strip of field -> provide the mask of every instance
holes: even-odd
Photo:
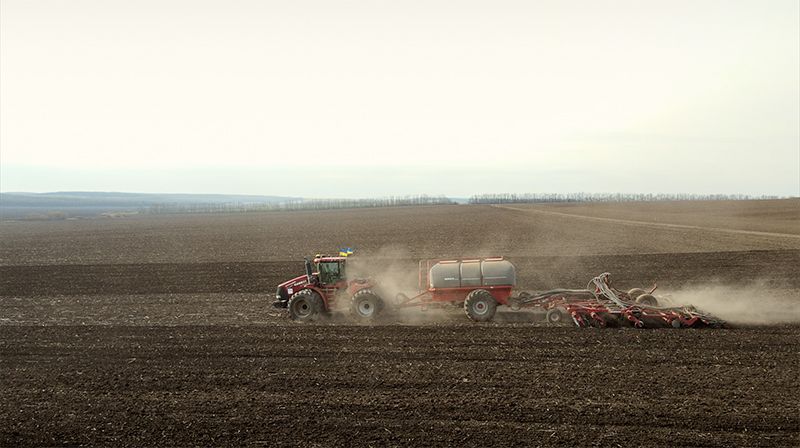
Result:
[[[512,257],[610,255],[800,249],[800,239],[781,236],[710,231],[705,229],[662,226],[657,228],[557,214],[520,211],[488,206],[434,206],[312,212],[287,212],[217,215],[193,215],[134,217],[113,220],[19,223],[0,223],[0,265],[97,265],[101,264],[255,262],[294,260],[320,252],[333,251],[344,245],[355,247],[357,256],[416,258],[504,255]],[[783,216],[782,207],[793,207],[793,202],[773,204],[773,213]],[[702,208],[694,212],[702,217]]]
[[[569,213],[530,207],[524,207],[504,205],[495,205],[495,207],[506,209],[551,215],[563,216],[580,219],[585,219],[609,223],[647,227],[655,229],[678,229],[728,233],[743,235],[783,238],[791,238],[800,239],[800,234],[790,233],[782,233],[714,227],[660,222],[650,222],[616,218],[593,216],[576,213]]]
[[[279,325],[267,327],[126,327],[120,326],[58,327],[0,327],[0,376],[3,380],[3,399],[0,405],[0,445],[64,445],[169,446],[206,445],[329,446],[419,446],[426,445],[475,446],[796,446],[800,440],[800,417],[793,397],[800,393],[795,375],[797,327],[722,331],[586,331],[506,325],[498,326],[453,325],[420,327],[307,326]]]
[[[780,235],[785,234],[800,235],[800,198],[793,199],[740,201],[689,201],[614,203],[564,203],[542,204],[515,204],[509,206],[514,208],[562,213],[572,216],[582,216],[614,219],[639,223],[666,224],[682,225],[700,228],[738,230]]]
[[[0,266],[0,297],[10,297],[91,294],[249,293],[262,293],[267,301],[272,295],[277,284],[302,273],[302,263],[294,260],[283,261],[228,263],[155,263],[137,264]],[[739,285],[758,281],[784,288],[800,288],[800,278],[797,274],[797,267],[800,263],[800,250],[750,251],[699,253],[645,254],[614,256],[601,255],[577,257],[511,257],[519,271],[519,289],[545,290],[563,287],[583,287],[592,276],[605,272],[613,272],[614,280],[620,287],[633,287],[658,282],[662,287],[670,289],[687,285],[715,282]],[[378,265],[390,265],[412,271],[416,270],[416,259],[374,259],[370,261]],[[410,282],[407,291],[416,289],[416,283]]]

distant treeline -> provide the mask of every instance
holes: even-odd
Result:
[[[778,196],[675,194],[536,193],[522,194],[491,194],[475,195],[469,198],[453,198],[425,195],[360,199],[305,199],[288,197],[270,196],[190,195],[156,195],[113,193],[73,193],[34,194],[30,193],[5,193],[0,196],[0,220],[49,220],[82,219],[100,217],[121,217],[136,214],[246,213],[251,212],[393,207],[398,206],[418,206],[464,204],[560,203],[580,202],[676,201],[782,199]]]
[[[139,209],[140,213],[156,214],[187,213],[221,213],[244,212],[277,211],[310,210],[321,210],[351,208],[370,208],[402,206],[450,205],[456,202],[444,196],[434,196],[420,195],[416,196],[393,197],[364,199],[310,199],[306,200],[300,199],[276,203],[265,203],[189,204],[174,203],[154,204],[148,207]]]
[[[497,204],[520,203],[558,203],[581,202],[615,202],[670,201],[722,200],[748,200],[779,199],[779,196],[754,196],[738,194],[734,195],[722,194],[638,194],[604,193],[529,193],[527,194],[491,194],[475,195],[469,198],[469,204]]]

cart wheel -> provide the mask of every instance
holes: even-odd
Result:
[[[633,288],[628,291],[628,295],[631,301],[635,301],[638,297],[647,293],[646,291],[640,288]]]
[[[636,300],[636,303],[647,306],[658,306],[658,302],[657,300],[653,295],[649,294],[643,294],[639,296],[638,296]]]
[[[382,299],[369,289],[364,289],[354,294],[352,298],[351,311],[353,315],[362,320],[371,320],[376,318],[383,309],[384,305]]]
[[[289,315],[292,320],[303,322],[316,320],[322,312],[324,307],[321,297],[317,293],[310,289],[304,289],[294,294],[290,299],[288,305]]]
[[[497,303],[493,296],[488,291],[478,289],[469,293],[464,303],[464,308],[465,312],[470,319],[477,322],[484,322],[492,320],[497,308]]]
[[[547,322],[553,324],[558,324],[563,323],[566,319],[566,315],[565,311],[561,308],[553,308],[547,311],[546,318]]]

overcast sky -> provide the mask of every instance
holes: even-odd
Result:
[[[38,1],[4,0],[0,4],[0,191],[40,191],[70,190],[266,194],[318,197],[364,197],[426,193],[459,196],[492,192],[678,192],[800,195],[800,3],[796,0],[742,1],[323,1]]]

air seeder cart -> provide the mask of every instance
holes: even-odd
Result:
[[[516,282],[516,271],[514,265],[502,257],[490,257],[455,260],[424,260],[419,262],[419,273],[418,294],[412,297],[397,293],[395,303],[396,307],[420,307],[424,309],[433,306],[453,305],[458,306],[463,305],[465,313],[473,321],[482,322],[492,320],[498,306],[509,305]]]

